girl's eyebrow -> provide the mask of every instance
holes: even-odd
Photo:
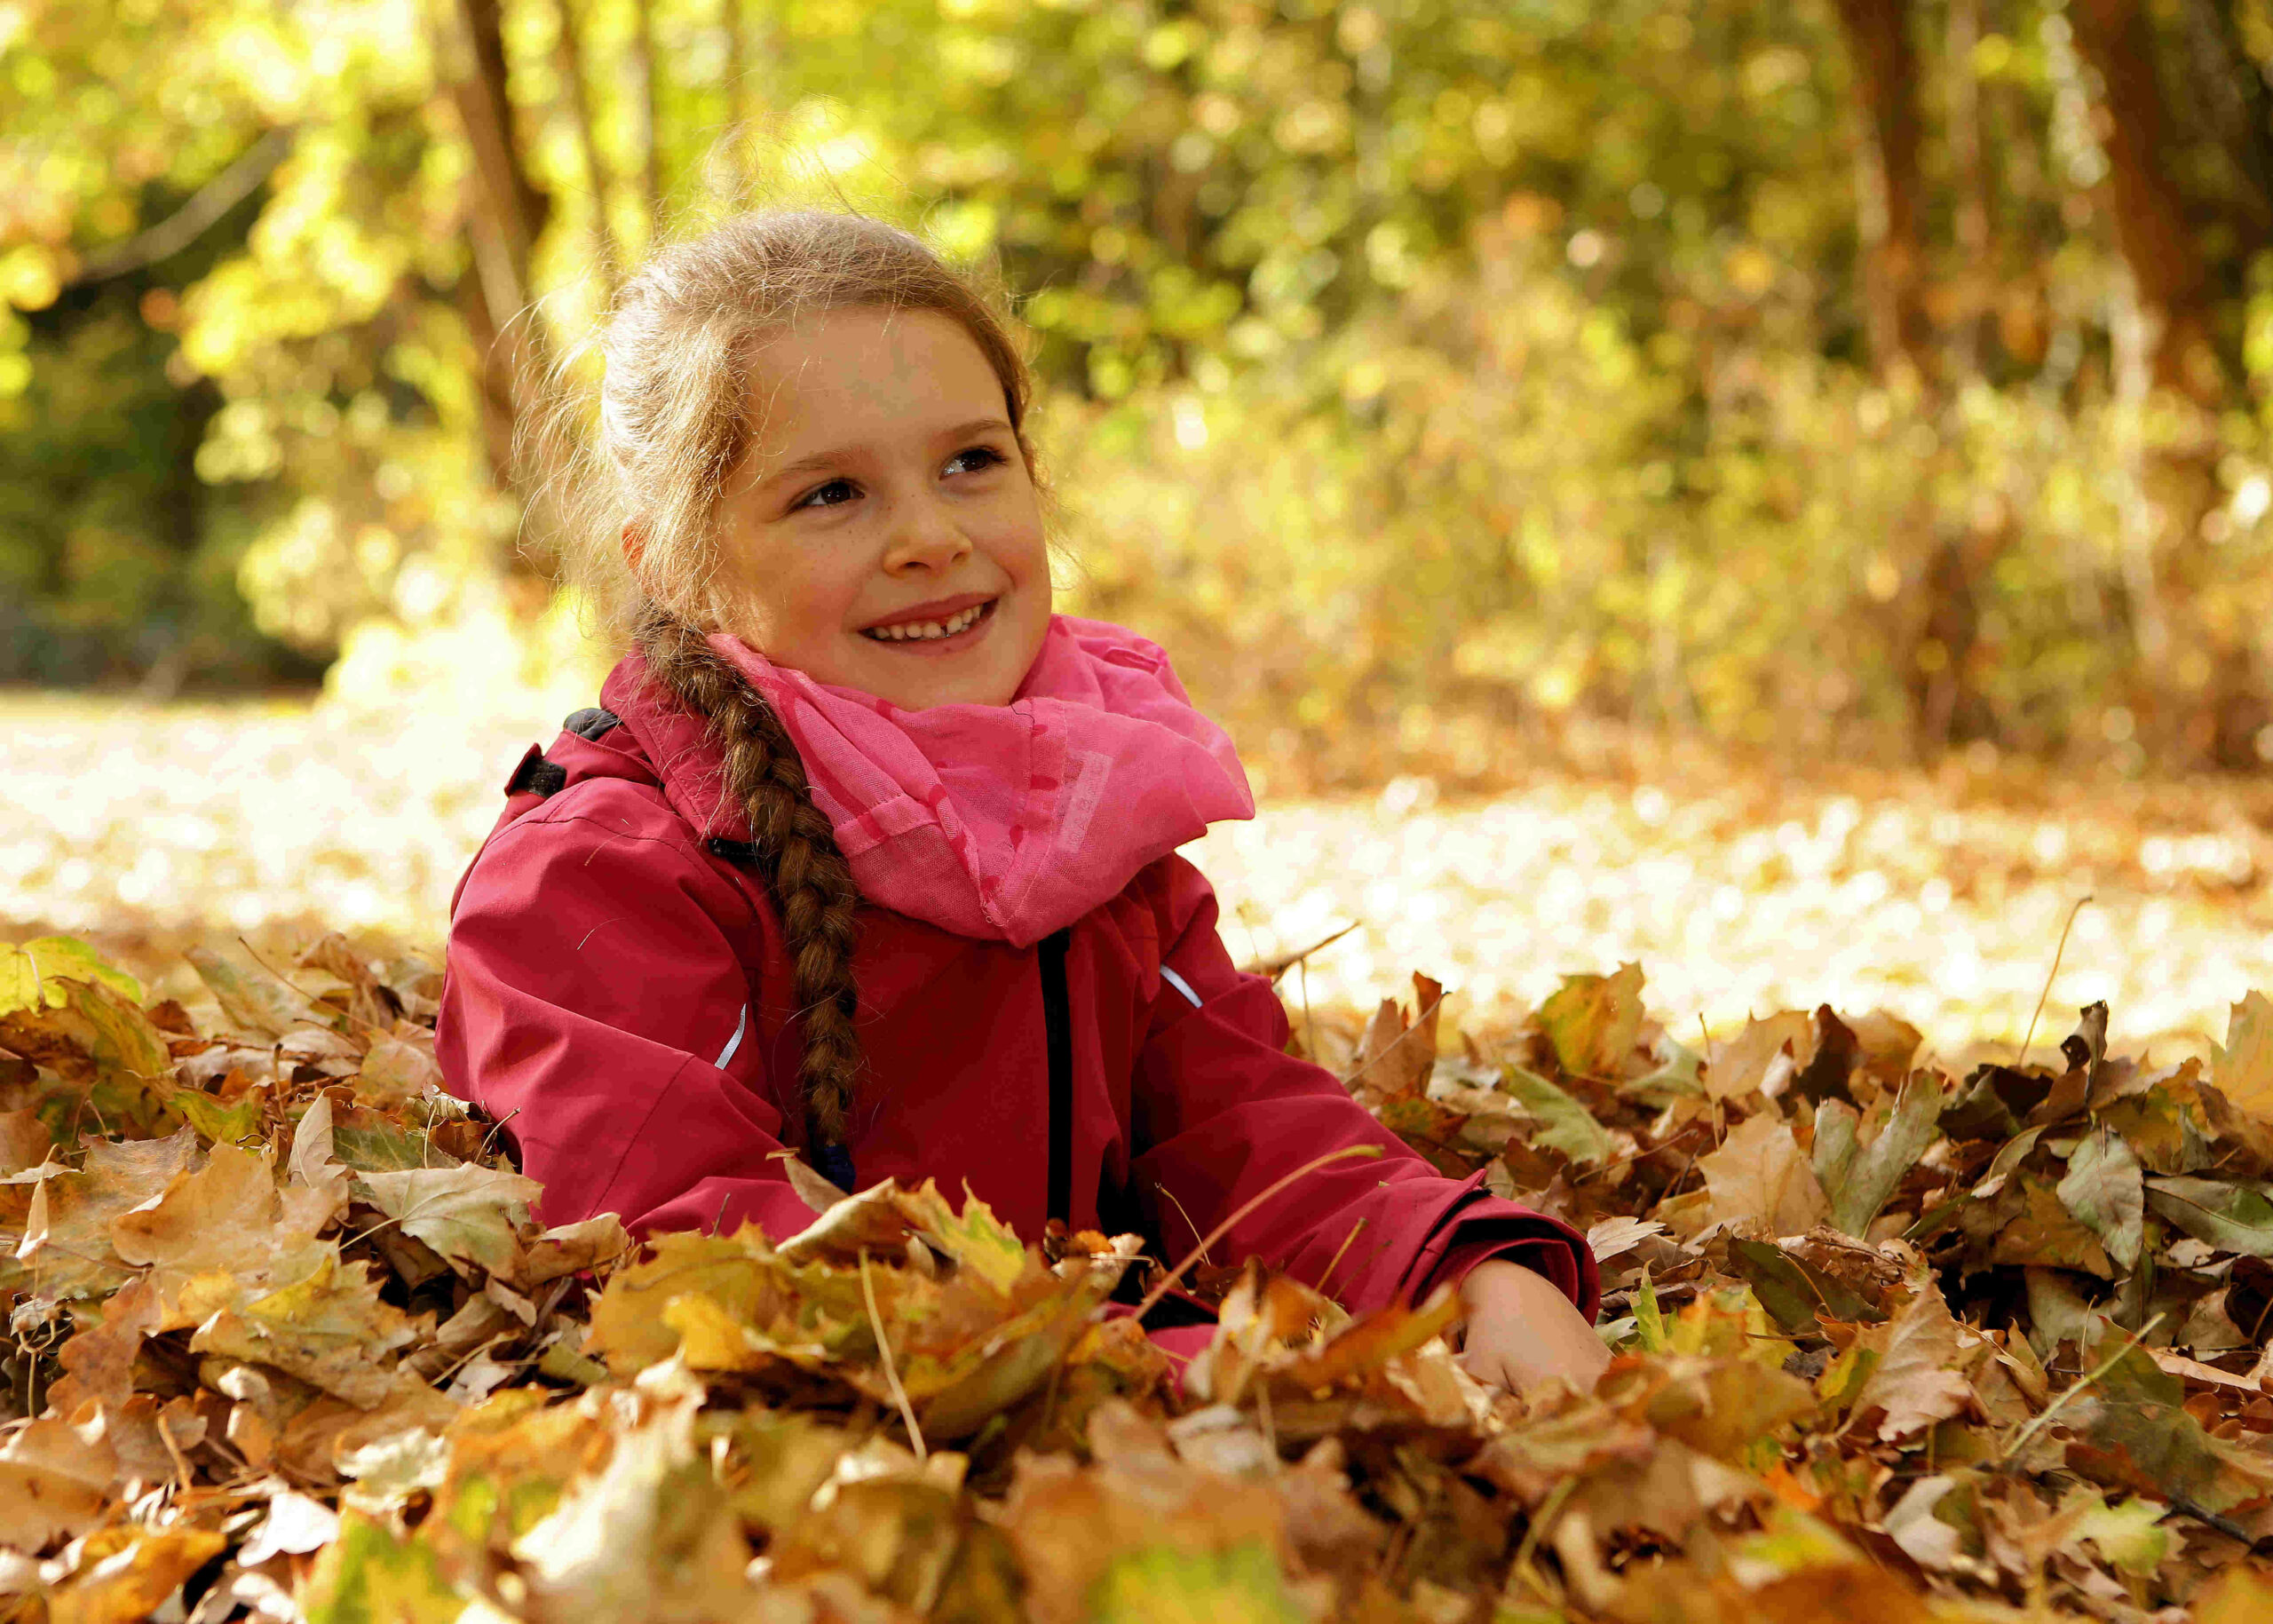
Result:
[[[819,471],[838,464],[867,447],[853,445],[812,454],[775,469],[758,482],[762,487],[806,473]],[[994,416],[972,420],[943,432],[939,437],[941,440],[954,440],[985,431],[1011,432],[1010,424],[1002,417]]]

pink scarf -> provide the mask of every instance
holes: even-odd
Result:
[[[1159,646],[1115,625],[1056,614],[1018,693],[1007,706],[954,704],[907,711],[864,692],[820,683],[722,633],[708,639],[768,699],[798,746],[816,804],[827,814],[863,896],[871,902],[965,936],[1027,946],[1117,895],[1144,867],[1204,832],[1210,821],[1253,817],[1254,799],[1229,736],[1195,709]]]

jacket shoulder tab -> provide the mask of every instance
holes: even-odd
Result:
[[[588,741],[594,741],[622,725],[622,717],[611,710],[598,707],[586,707],[573,713],[563,721],[563,729]]]
[[[549,760],[537,746],[531,745],[519,760],[503,788],[508,799],[522,795],[534,794],[542,798],[548,798],[566,787],[568,775],[565,768]]]

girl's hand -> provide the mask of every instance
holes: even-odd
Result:
[[[1557,1287],[1542,1274],[1501,1257],[1479,1264],[1464,1278],[1459,1289],[1464,1311],[1466,1331],[1460,1363],[1471,1375],[1516,1392],[1551,1377],[1559,1377],[1581,1392],[1590,1391],[1612,1358],[1594,1328]]]

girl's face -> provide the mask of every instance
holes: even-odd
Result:
[[[957,322],[935,312],[853,307],[812,315],[768,339],[756,359],[749,406],[757,437],[720,500],[721,562],[727,607],[724,628],[779,663],[825,683],[864,691],[908,710],[950,703],[1008,704],[1037,656],[1052,614],[1048,559],[1038,495],[1006,415],[1003,389],[975,342]]]

